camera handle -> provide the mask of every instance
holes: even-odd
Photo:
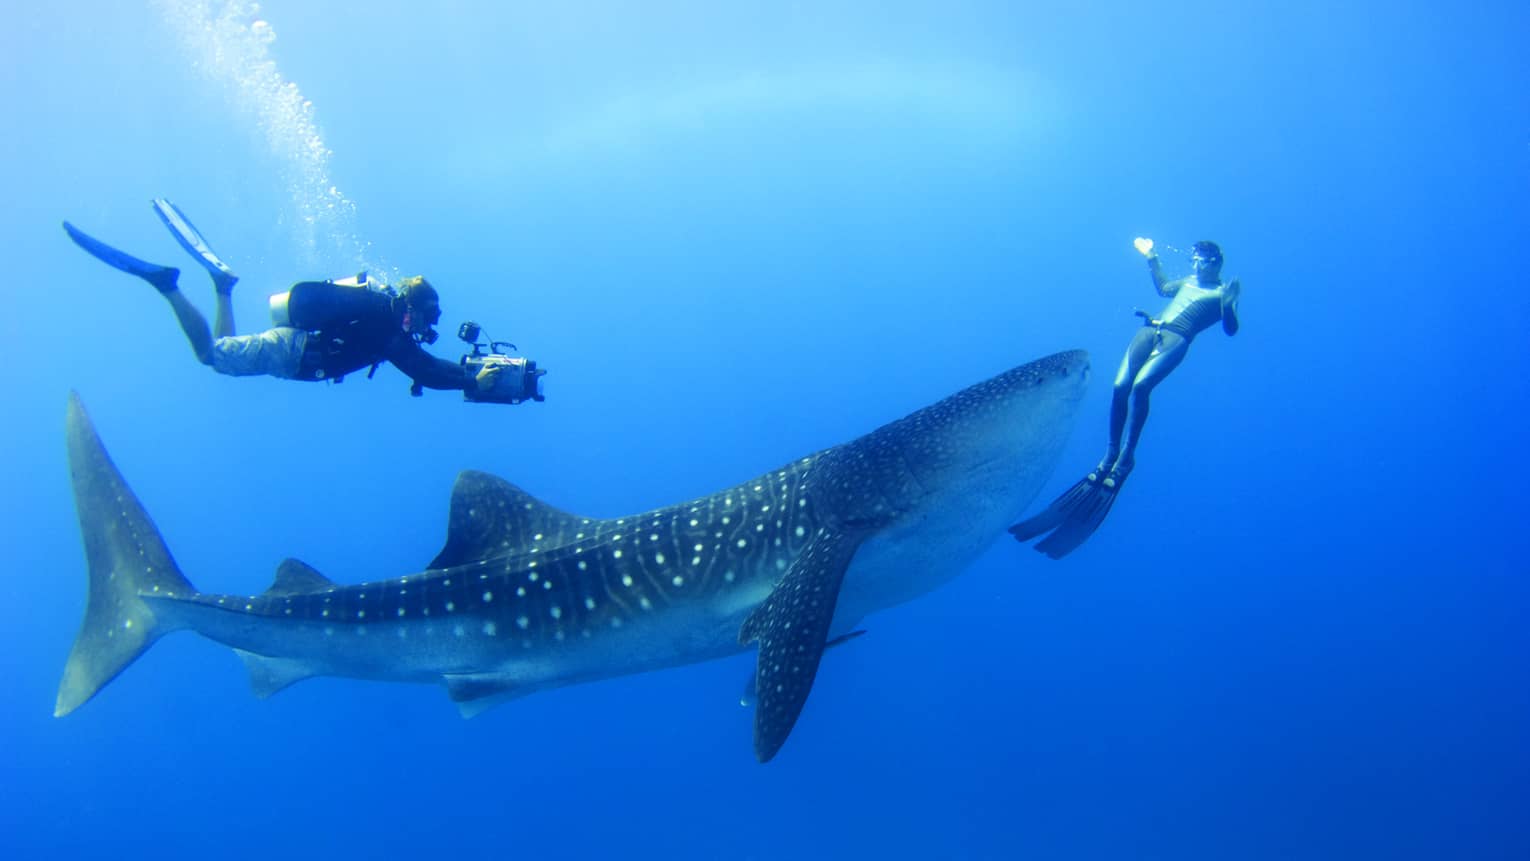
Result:
[[[490,338],[487,344],[480,343],[478,339],[483,329],[473,321],[466,321],[459,326],[458,335],[459,339],[469,344],[473,348],[472,356],[479,357],[486,355],[481,351],[487,348],[491,354],[500,352],[502,347],[508,347],[510,351],[520,352],[515,344],[505,341],[497,341]]]

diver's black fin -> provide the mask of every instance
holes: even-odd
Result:
[[[1078,482],[1058,497],[1042,512],[1010,527],[1008,531],[1020,542],[1026,542],[1058,527],[1079,504],[1090,495],[1096,484],[1086,477]]]
[[[1009,528],[1009,532],[1023,543],[1046,533],[1052,533],[1035,545],[1035,549],[1054,559],[1059,559],[1076,549],[1095,532],[1109,513],[1126,475],[1112,471],[1101,478],[1098,471],[1080,480],[1055,500],[1042,512]]]
[[[170,293],[177,289],[178,269],[146,262],[106,244],[86,234],[65,220],[63,226],[66,232],[75,243],[94,257],[112,267],[147,281],[162,293]]]
[[[1035,549],[1053,559],[1060,559],[1077,548],[1095,532],[1104,520],[1114,503],[1124,478],[1112,473],[1110,477],[1090,487],[1090,492],[1080,500],[1054,532],[1035,545]]]
[[[213,251],[205,239],[185,215],[172,203],[164,199],[153,199],[152,204],[157,214],[171,232],[179,244],[209,272],[217,292],[225,295],[230,293],[238,278],[231,270]]]

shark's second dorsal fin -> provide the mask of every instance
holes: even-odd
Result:
[[[279,565],[273,583],[263,595],[268,596],[286,596],[308,594],[332,588],[335,584],[316,570],[302,561],[292,558],[287,558]]]
[[[537,547],[552,548],[572,541],[588,521],[544,503],[508,481],[487,473],[469,470],[460,473],[453,487],[446,544],[428,568],[441,569],[503,555],[527,552]]]

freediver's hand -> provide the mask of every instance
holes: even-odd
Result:
[[[504,365],[485,365],[475,376],[476,385],[480,391],[488,391],[494,388],[498,376],[503,370]]]
[[[1133,242],[1135,249],[1144,256],[1151,256],[1154,248],[1154,242],[1150,238],[1138,237]]]
[[[1239,279],[1235,278],[1223,288],[1226,304],[1235,306],[1241,294],[1241,283]]]

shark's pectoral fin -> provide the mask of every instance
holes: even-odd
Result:
[[[757,698],[757,674],[752,672],[746,681],[739,702],[740,706],[746,708],[754,706]],[[863,628],[842,635],[827,642],[824,647],[824,651],[837,646],[842,645],[867,633]]]
[[[497,673],[443,674],[442,680],[450,697],[457,706],[463,718],[471,718],[505,701],[526,692],[517,682]]]
[[[755,676],[758,701],[754,723],[754,748],[759,762],[767,762],[776,754],[789,735],[807,699],[823,653],[844,574],[865,533],[820,529],[766,600],[743,622],[739,638],[742,645],[758,640],[760,644]]]
[[[268,657],[236,648],[234,650],[244,662],[249,672],[252,690],[258,698],[264,699],[299,681],[319,675],[308,662],[294,659]]]

